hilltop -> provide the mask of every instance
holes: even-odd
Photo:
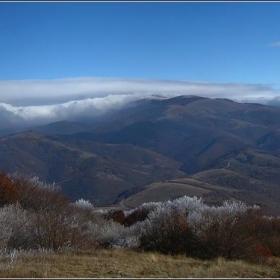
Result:
[[[11,173],[15,171],[37,175],[41,180],[49,182],[55,181],[73,201],[82,197],[100,206],[117,205],[121,202],[122,207],[134,207],[145,201],[169,199],[183,195],[193,195],[202,196],[209,204],[218,204],[226,198],[242,200],[249,203],[256,203],[272,213],[280,213],[279,201],[280,155],[279,135],[280,127],[280,108],[257,104],[239,103],[226,99],[213,99],[196,96],[181,96],[172,98],[152,98],[140,100],[121,110],[108,115],[104,120],[90,124],[74,123],[66,121],[33,128],[29,131],[6,135],[0,139],[0,168]]]

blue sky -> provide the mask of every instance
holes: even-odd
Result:
[[[25,108],[7,106],[36,106],[62,104],[75,100],[90,99],[103,96],[114,95],[124,92],[131,95],[141,92],[141,96],[160,92],[166,88],[166,81],[170,81],[169,86],[174,85],[173,94],[181,85],[178,81],[186,81],[185,88],[177,93],[200,93],[206,96],[217,97],[213,92],[219,87],[218,97],[222,96],[239,100],[278,100],[280,85],[279,79],[280,67],[280,2],[33,2],[0,2],[0,39],[0,103],[6,104],[3,108],[16,115]],[[151,81],[157,81],[160,87],[155,90],[149,89]],[[238,96],[238,89],[243,89],[244,97]],[[111,88],[104,90],[105,83],[111,83]],[[59,93],[53,88],[60,88]],[[191,91],[195,86],[197,91]]]
[[[147,78],[193,81],[279,84],[280,63],[280,46],[272,46],[271,44],[280,42],[280,3],[274,2],[155,2],[44,2],[7,2],[0,4],[1,29],[0,60],[1,65],[0,80],[25,79],[51,79],[92,76],[102,77]]]

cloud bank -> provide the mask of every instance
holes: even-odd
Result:
[[[167,97],[173,97],[183,95],[196,95],[204,97],[217,98],[226,98],[240,102],[252,102],[280,106],[280,92],[267,85],[250,84],[216,83],[175,81],[163,80],[134,79],[112,78],[66,78],[68,79],[48,80],[0,81],[0,129],[15,126],[28,126],[44,124],[62,120],[66,120],[73,121],[81,119],[92,119],[96,116],[101,116],[112,110],[120,109],[131,101],[134,101],[154,95],[163,95]]]

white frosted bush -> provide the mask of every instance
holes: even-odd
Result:
[[[149,211],[153,210],[157,207],[163,203],[161,202],[147,202],[149,203],[144,203],[140,206],[130,210],[125,210],[124,213],[125,217],[126,217],[134,213],[143,209],[149,210]]]
[[[188,212],[192,212],[198,210],[196,209],[201,209],[207,206],[203,203],[203,199],[201,198],[197,198],[196,196],[192,197],[184,196],[180,198],[178,198],[172,201],[172,206],[177,212],[187,214]]]
[[[92,241],[97,242],[102,245],[107,244],[105,245],[110,247],[113,245],[114,241],[118,239],[120,236],[121,232],[125,230],[124,226],[112,220],[107,220],[100,218],[98,221],[90,222],[88,226],[87,235]]]
[[[94,208],[93,204],[88,200],[81,199],[77,200],[74,204],[76,206],[84,210],[90,210],[94,209]]]
[[[141,231],[143,228],[143,226],[144,222],[138,222],[129,227],[123,228],[118,237],[115,238],[113,247],[116,248],[136,248],[138,247],[140,243],[139,239],[141,235]]]
[[[204,204],[203,207],[199,207],[193,211],[189,213],[187,217],[187,221],[189,225],[192,229],[195,234],[199,236],[208,229],[216,222],[220,227],[226,224],[228,228],[229,227],[233,227],[237,221],[238,215],[243,214],[250,209],[260,209],[256,206],[251,207],[240,201],[225,201],[222,206],[214,206],[210,207]]]
[[[0,209],[0,249],[2,250],[7,248],[10,240],[16,235],[18,235],[20,239],[25,240],[23,239],[28,238],[29,232],[29,227],[30,223],[31,223],[26,210],[22,209],[22,207],[18,204],[15,204],[11,205],[7,205],[1,208]]]
[[[23,174],[21,174],[17,172],[16,172],[11,175],[12,180],[18,180],[23,182],[27,180],[30,185],[45,189],[53,190],[60,189],[60,186],[55,183],[56,182],[51,183],[47,183],[40,181],[38,176],[27,176]]]

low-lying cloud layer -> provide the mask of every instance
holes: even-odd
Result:
[[[241,102],[252,102],[280,106],[280,93],[269,86],[254,84],[215,83],[156,80],[109,78],[67,78],[69,79],[50,80],[0,81],[0,129],[7,128],[13,126],[28,126],[44,124],[62,120],[68,120],[73,121],[81,119],[91,118],[104,114],[113,109],[120,109],[128,103],[134,101],[153,95],[163,95],[169,97],[184,95],[196,95],[204,97],[217,98],[226,98]]]

